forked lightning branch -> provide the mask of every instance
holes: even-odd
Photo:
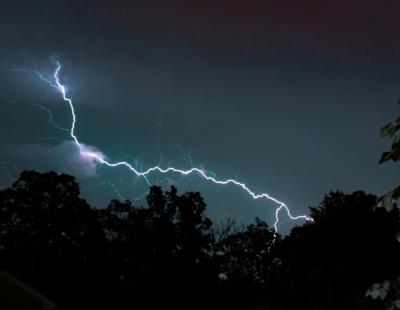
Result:
[[[311,221],[312,219],[306,215],[300,215],[296,216],[292,215],[287,205],[283,202],[271,196],[267,193],[256,193],[246,184],[234,179],[219,179],[203,170],[199,168],[193,167],[187,170],[174,167],[164,167],[156,166],[140,171],[126,161],[115,162],[111,161],[100,152],[94,150],[79,141],[79,139],[75,132],[77,116],[72,99],[68,96],[66,88],[62,83],[60,79],[60,73],[62,69],[61,63],[53,58],[56,68],[51,78],[47,78],[38,71],[34,71],[41,79],[61,94],[63,101],[67,103],[71,112],[72,120],[69,132],[70,137],[77,146],[79,150],[80,156],[91,159],[97,164],[107,166],[111,168],[120,167],[124,167],[132,172],[136,176],[144,178],[149,185],[148,177],[152,174],[158,173],[161,174],[179,174],[183,176],[194,174],[201,178],[220,186],[227,185],[235,186],[239,189],[244,191],[253,199],[265,199],[271,201],[276,205],[274,226],[275,232],[278,232],[278,227],[281,213],[285,212],[291,220],[301,220]]]

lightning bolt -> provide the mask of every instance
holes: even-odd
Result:
[[[118,191],[117,185],[107,180],[105,180],[99,183],[94,185],[93,187],[97,187],[105,185],[104,184],[109,186],[115,193],[120,200],[126,201],[127,199],[127,198],[123,196],[119,190]]]
[[[18,179],[19,171],[18,169],[13,163],[5,161],[1,161],[0,164],[1,170],[5,171],[5,175],[1,174],[1,171],[0,173],[0,179],[4,180],[4,182],[8,185],[11,183],[13,183]],[[12,171],[8,168],[11,167],[13,171]]]
[[[112,168],[119,167],[124,167],[130,170],[135,175],[139,177],[143,177],[149,185],[148,176],[154,173],[166,174],[173,173],[178,174],[182,176],[186,176],[191,174],[195,174],[208,181],[218,185],[233,185],[243,190],[255,200],[262,199],[266,199],[278,205],[275,211],[275,218],[274,225],[275,233],[277,233],[280,216],[281,211],[285,211],[291,220],[301,220],[312,221],[312,219],[306,215],[293,216],[285,203],[271,196],[267,193],[256,193],[249,188],[249,186],[235,179],[219,179],[213,174],[199,168],[194,167],[186,170],[172,167],[163,168],[159,166],[155,166],[142,171],[137,169],[127,161],[113,162],[109,161],[99,152],[94,152],[90,150],[81,143],[75,133],[75,129],[77,120],[75,109],[71,98],[68,98],[66,88],[61,82],[59,77],[62,67],[61,63],[57,59],[52,59],[56,66],[56,68],[53,74],[52,80],[45,77],[39,72],[35,71],[39,78],[55,89],[61,94],[62,98],[69,106],[72,118],[71,127],[69,131],[70,136],[79,149],[80,155],[86,158],[90,158],[98,163]]]
[[[52,113],[50,110],[39,104],[32,103],[28,101],[15,99],[10,99],[12,100],[7,100],[8,103],[12,103],[19,102],[25,103],[40,109],[40,110],[44,111],[48,114],[49,120],[52,126],[58,130],[64,131],[69,134],[69,129],[64,128],[57,125],[55,121]],[[24,71],[19,71],[22,72],[26,72]]]

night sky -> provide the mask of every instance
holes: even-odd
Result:
[[[287,203],[295,215],[307,213],[309,206],[315,206],[329,190],[353,191],[361,189],[380,195],[396,184],[399,175],[392,164],[378,165],[379,156],[391,142],[380,138],[378,129],[398,114],[397,100],[400,96],[400,1],[348,0],[344,1],[194,0],[107,1],[103,0],[35,1],[1,0],[0,5],[0,187],[6,187],[24,169],[65,172],[76,176],[82,188],[82,194],[94,207],[105,207],[111,198],[117,198],[113,186],[117,187],[124,198],[134,199],[146,191],[146,183],[122,168],[113,169],[88,163],[81,159],[67,133],[53,128],[47,113],[36,105],[50,109],[58,126],[69,128],[71,124],[70,112],[58,93],[38,78],[34,70],[50,75],[55,69],[50,57],[56,57],[63,65],[62,80],[74,102],[78,118],[76,132],[82,142],[97,148],[114,161],[126,160],[147,168],[155,165],[188,168],[194,166],[213,171],[220,178],[238,178],[257,192],[266,192]],[[208,205],[208,214],[215,220],[234,215],[240,222],[247,222],[257,216],[272,224],[275,205],[265,200],[255,201],[237,187],[213,185],[195,176],[181,178],[173,174],[166,176],[154,175],[149,180],[165,187],[175,183],[180,192],[190,190],[201,191]],[[294,226],[283,215],[282,231]]]

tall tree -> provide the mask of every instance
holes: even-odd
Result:
[[[89,281],[95,272],[88,266],[93,266],[97,258],[97,250],[104,241],[95,211],[91,209],[85,200],[80,197],[80,189],[73,177],[65,174],[58,175],[54,172],[42,173],[31,171],[24,171],[19,178],[11,187],[0,192],[0,268],[5,269],[52,296],[55,300],[60,300],[63,289],[67,289],[79,296],[85,282]],[[80,277],[81,281],[75,283],[76,279]],[[52,284],[57,283],[57,287]],[[61,283],[59,279],[63,279]]]

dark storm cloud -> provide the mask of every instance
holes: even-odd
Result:
[[[131,32],[171,35],[186,35],[194,39],[225,40],[234,40],[257,43],[261,45],[268,45],[289,39],[311,40],[316,43],[336,45],[340,47],[353,47],[384,50],[400,46],[397,37],[400,25],[397,13],[400,8],[399,2],[394,0],[378,1],[368,0],[324,1],[312,0],[294,1],[250,0],[246,1],[232,0],[209,1],[201,0],[173,0],[169,1],[157,0],[138,1],[124,0],[109,1],[103,0],[79,1],[52,1],[44,0],[39,3],[30,1],[4,1],[1,5],[3,18],[25,27],[32,23],[34,27],[42,27],[43,33],[36,33],[37,39],[58,29],[62,38],[66,27],[72,30],[88,31],[95,36],[108,35],[114,30]]]
[[[49,125],[47,114],[28,105],[9,105],[9,99],[28,100],[51,109],[58,123],[66,128],[71,124],[70,112],[54,91],[32,74],[33,70],[50,73],[54,68],[47,57],[57,55],[64,65],[62,79],[75,102],[78,118],[76,131],[83,143],[96,146],[113,160],[128,160],[130,154],[146,167],[159,163],[187,167],[191,165],[181,148],[190,151],[194,164],[212,170],[223,178],[237,175],[249,185],[272,194],[288,203],[296,214],[307,212],[306,207],[317,202],[324,192],[334,189],[353,190],[362,188],[377,193],[388,190],[398,177],[392,166],[378,167],[377,160],[387,144],[379,138],[379,127],[397,114],[395,103],[399,94],[399,44],[398,1],[354,1],[163,1],[159,0],[139,1],[4,1],[0,2],[1,71],[0,76],[0,116],[8,115],[1,120],[0,153],[23,168],[53,169],[96,178],[99,184],[104,178],[120,185],[124,196],[132,197],[144,191],[143,180],[138,180],[123,169],[94,168],[75,161],[74,152],[68,150],[68,144],[45,144],[41,138],[60,134]],[[187,178],[178,184],[179,190],[202,190],[209,205],[209,212],[218,217],[235,214],[245,220],[257,215],[271,220],[274,205],[263,202],[253,203],[248,196],[231,187],[215,188],[197,178]],[[94,191],[86,191],[89,199],[102,207],[107,199]],[[22,67],[26,73],[9,70]],[[90,186],[88,179],[81,179],[81,183]]]
[[[92,177],[97,175],[96,169],[98,165],[92,159],[83,157],[79,153],[77,146],[72,141],[68,141],[54,145],[26,144],[28,143],[9,145],[0,145],[0,149],[2,150],[2,160],[6,162],[17,162],[19,166],[28,167],[35,170],[46,171],[50,169],[59,172],[66,172],[80,178]],[[92,151],[97,151],[95,148],[86,146],[86,148]]]
[[[394,48],[398,51],[400,46],[397,37],[400,25],[397,13],[400,8],[399,2],[394,0],[384,1],[375,1],[371,0],[321,1],[315,0],[293,1],[250,0],[246,1],[233,0],[229,1],[213,1],[195,0],[191,1],[177,0],[168,1],[156,0],[147,1],[115,1],[111,6],[109,2],[98,3],[95,7],[100,12],[108,11],[110,15],[104,20],[112,20],[112,23],[123,25],[132,31],[143,31],[153,33],[161,33],[167,36],[182,36],[194,41],[199,40],[213,42],[219,44],[243,44],[255,47],[267,46],[271,47],[277,44],[304,44],[303,40],[314,46],[323,46],[343,52],[353,51],[371,53],[387,53]],[[96,9],[88,10],[87,15],[96,14]]]

